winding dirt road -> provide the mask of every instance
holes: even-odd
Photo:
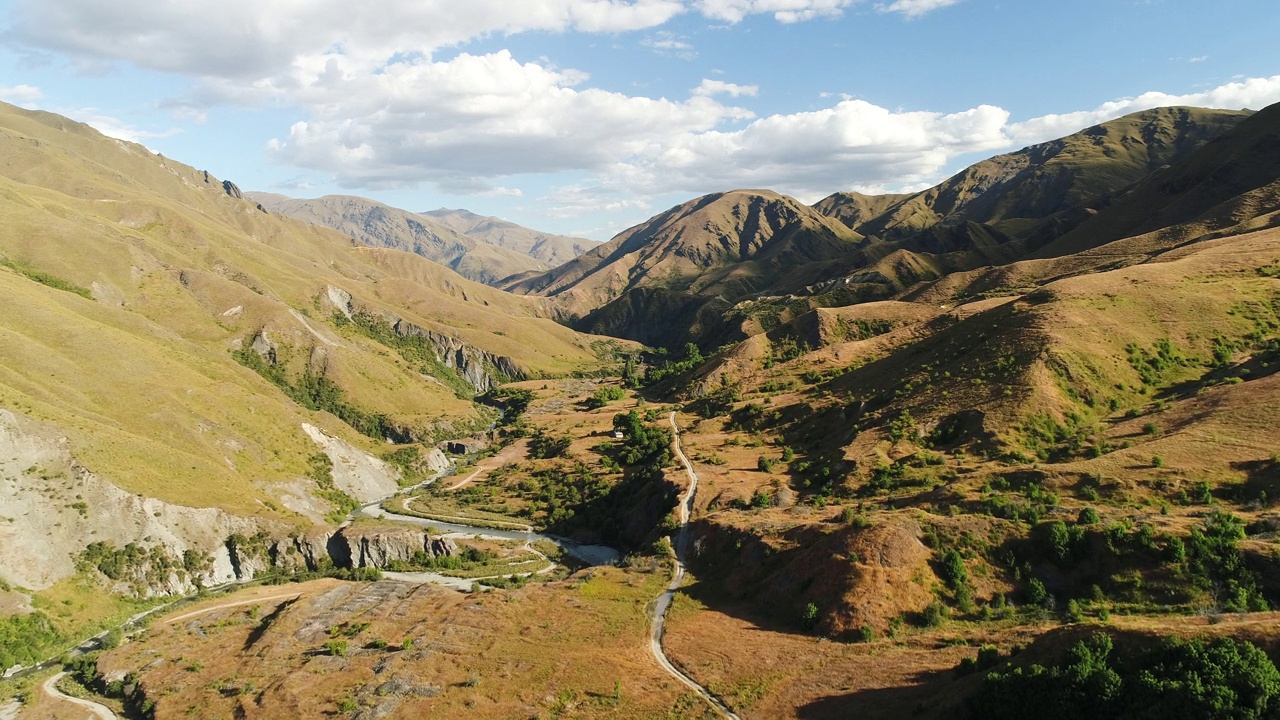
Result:
[[[665,671],[711,704],[722,716],[735,720],[741,720],[723,701],[671,662],[662,647],[666,616],[676,592],[683,582],[685,574],[685,561],[689,537],[688,525],[698,484],[698,477],[680,444],[680,430],[676,421],[676,412],[672,411],[669,418],[673,433],[673,448],[684,469],[689,480],[689,485],[680,501],[679,527],[675,550],[675,571],[671,582],[666,590],[655,602],[651,627],[650,645],[653,656]]]
[[[50,697],[82,707],[88,712],[87,718],[97,718],[101,720],[117,720],[117,716],[110,708],[95,702],[67,695],[59,690],[56,686],[57,682],[69,673],[61,672],[52,676],[41,685],[42,692]]]

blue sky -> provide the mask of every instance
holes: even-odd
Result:
[[[0,2],[0,100],[66,114],[248,188],[308,197],[337,192],[368,196],[409,210],[461,207],[550,231],[602,239],[695,195],[741,187],[769,187],[811,202],[837,190],[890,191],[926,187],[979,158],[1066,134],[1125,113],[1165,104],[1258,108],[1280,100],[1280,9],[1273,0],[1078,0],[1074,2],[967,0],[580,0],[232,0],[199,4],[159,0],[7,0]]]

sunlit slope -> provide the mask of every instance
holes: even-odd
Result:
[[[0,255],[0,286],[6,299],[0,321],[0,404],[65,429],[78,459],[126,489],[182,504],[218,506],[237,512],[267,513],[273,486],[300,478],[315,447],[300,427],[306,421],[361,447],[377,450],[382,441],[361,435],[329,413],[306,410],[232,356],[256,341],[292,381],[307,373],[336,383],[344,402],[366,414],[384,416],[420,441],[465,431],[482,420],[468,399],[468,378],[443,366],[456,358],[443,358],[430,372],[349,322],[334,321],[344,311],[447,339],[476,374],[533,376],[566,373],[594,362],[589,339],[546,319],[538,301],[505,295],[411,254],[358,247],[339,234],[267,214],[213,177],[57,116],[0,106]]]

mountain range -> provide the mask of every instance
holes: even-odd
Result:
[[[121,647],[67,661],[85,684],[144,716],[351,717],[703,717],[729,709],[740,718],[953,717],[1027,717],[1045,703],[1081,718],[1177,668],[1153,698],[1175,693],[1193,717],[1240,678],[1279,678],[1280,565],[1274,542],[1280,523],[1280,105],[1253,112],[1161,107],[982,161],[919,193],[836,193],[811,206],[768,189],[722,191],[684,202],[600,244],[548,235],[459,210],[415,213],[344,195],[302,201],[254,192],[56,115],[0,105],[0,612],[0,664],[34,664],[170,596],[194,596]],[[30,684],[13,687],[38,717],[58,717],[58,695]],[[584,568],[568,556],[588,547],[622,561]],[[265,583],[223,599],[200,591],[227,582]],[[1280,684],[1249,684],[1268,708],[1280,704]],[[1115,692],[1079,692],[1086,679]],[[692,579],[672,582],[679,562]]]
[[[542,233],[494,218],[482,217],[463,210],[440,210],[424,213],[413,213],[360,197],[331,195],[315,199],[296,199],[277,194],[252,192],[247,195],[268,210],[324,227],[332,228],[369,246],[412,252],[449,268],[466,278],[492,286],[511,276],[542,271],[566,261],[596,243],[588,240]]]

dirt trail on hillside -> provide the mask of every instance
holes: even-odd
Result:
[[[524,456],[527,451],[528,444],[527,440],[519,440],[504,448],[496,454],[479,462],[473,472],[458,483],[446,488],[447,492],[457,490],[475,481],[485,479],[490,472],[511,463],[517,459]]]
[[[109,708],[96,702],[70,696],[63,693],[56,687],[57,682],[69,673],[61,672],[52,676],[41,685],[42,692],[53,699],[79,706],[88,712],[87,717],[103,720],[118,720],[118,716]]]
[[[666,615],[674,598],[674,594],[682,584],[685,574],[685,560],[689,537],[688,524],[697,490],[698,478],[689,460],[682,450],[680,442],[680,430],[676,420],[676,412],[672,411],[669,418],[673,433],[673,450],[683,466],[689,481],[689,485],[680,501],[679,528],[675,550],[675,570],[671,583],[654,604],[650,643],[652,653],[661,667],[680,682],[695,692],[715,708],[722,716],[735,720],[741,720],[722,700],[672,663],[662,648],[662,641],[665,630]]]

